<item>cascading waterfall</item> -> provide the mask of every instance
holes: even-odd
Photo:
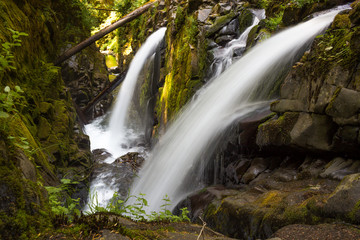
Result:
[[[234,39],[229,42],[223,47],[220,46],[212,50],[214,56],[214,60],[210,67],[211,77],[212,79],[218,76],[233,63],[233,56],[235,50],[239,51],[243,51],[245,49],[248,36],[251,30],[254,26],[258,25],[261,20],[265,18],[265,10],[261,9],[262,10],[250,10],[254,14],[253,23],[249,27],[245,29],[243,33],[242,32],[238,39]]]
[[[297,57],[309,46],[314,37],[322,32],[332,22],[334,17],[341,10],[335,10],[288,29],[259,44],[231,66],[221,75],[206,86],[202,93],[189,104],[185,108],[160,139],[142,168],[131,190],[133,195],[145,194],[150,206],[150,210],[159,210],[164,196],[168,195],[174,205],[186,194],[197,189],[196,180],[190,176],[193,169],[201,158],[214,148],[213,143],[223,130],[234,121],[254,110],[254,103],[250,103],[256,94],[256,99],[260,99],[272,86],[277,74],[292,65]]]
[[[154,54],[157,47],[164,37],[165,35],[166,28],[161,28],[150,36],[136,54],[130,65],[130,67],[116,100],[116,103],[112,113],[109,126],[109,130],[111,133],[111,140],[113,144],[118,145],[124,142],[124,132],[128,130],[128,123],[126,118],[129,107],[135,88],[138,77],[143,66],[149,57]]]
[[[144,148],[130,145],[129,142],[132,142],[139,138],[139,135],[144,135],[136,129],[130,127],[131,122],[127,119],[129,107],[134,94],[135,87],[145,63],[154,53],[163,40],[166,32],[166,28],[160,28],[149,37],[136,54],[130,65],[129,69],[118,95],[116,101],[110,121],[109,126],[110,127],[102,126],[104,118],[100,118],[85,127],[86,133],[90,136],[91,142],[91,150],[98,149],[106,149],[106,151],[112,155],[103,162],[110,164],[117,158],[129,152],[142,152]],[[107,202],[112,198],[114,193],[118,190],[118,186],[114,183],[114,179],[109,180],[111,173],[103,172],[97,176],[97,178],[92,181],[90,187],[90,195],[88,201],[90,204],[94,200],[98,202],[102,206],[106,206]],[[87,204],[84,211],[88,211],[89,209]]]

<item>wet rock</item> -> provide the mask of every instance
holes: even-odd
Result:
[[[213,9],[201,9],[200,11],[199,9],[198,16],[198,21],[204,23],[205,23],[209,16],[212,10]]]
[[[233,58],[234,57],[241,57],[244,53],[246,49],[245,47],[241,48],[238,48],[234,50]]]
[[[255,159],[251,161],[251,165],[250,167],[243,176],[241,180],[242,182],[247,183],[248,183],[253,180],[261,173],[267,169],[269,165],[269,162],[265,160],[267,159],[261,158],[255,158]]]
[[[287,169],[279,168],[281,169],[276,169],[272,174],[271,176],[277,181],[282,182],[289,182],[297,179],[297,175],[298,171],[294,169]]]
[[[223,16],[217,17],[213,25],[208,29],[207,30],[205,34],[207,38],[211,36],[217,32],[232,20],[236,15],[234,12],[230,12],[229,14]]]
[[[271,146],[276,146],[289,145],[291,140],[290,132],[293,128],[297,121],[299,117],[299,113],[286,112],[279,118],[275,117],[264,123],[259,126],[256,138],[256,142],[258,146],[262,147]],[[279,129],[283,130],[280,133]]]
[[[246,159],[243,159],[237,164],[234,170],[235,170],[235,179],[237,183],[239,183],[243,176],[246,172],[250,166],[251,164],[250,160]]]
[[[300,173],[298,174],[298,178],[302,179],[305,178],[317,178],[325,169],[326,161],[325,161],[322,159],[314,159],[308,156],[299,168]]]
[[[130,152],[120,157],[115,160],[115,163],[126,163],[130,164],[133,168],[134,170],[138,170],[141,166],[145,160],[141,155],[140,157],[140,153],[136,152]]]
[[[341,180],[347,175],[359,172],[360,168],[360,161],[355,161],[350,159],[346,159],[339,157],[338,157],[334,159],[328,164],[327,164],[325,169],[320,175],[321,177],[326,178],[330,178],[334,179]]]
[[[314,239],[320,240],[324,239],[331,240],[335,240],[340,239],[345,240],[360,239],[360,234],[357,228],[344,224],[329,224],[311,225],[295,224],[293,225],[289,225],[280,229],[275,232],[273,240],[289,240],[293,239],[312,240],[316,240]]]
[[[187,207],[190,212],[190,219],[194,222],[201,223],[198,217],[203,215],[204,209],[214,200],[220,200],[225,197],[230,196],[236,195],[238,191],[224,188],[226,187],[219,185],[211,186],[192,194],[185,199],[180,202],[174,209],[173,213],[177,215],[181,213],[180,209],[186,207]]]
[[[239,20],[236,18],[231,21],[218,32],[218,35],[232,35],[236,37],[239,35],[239,30],[238,32],[239,26]]]
[[[218,47],[218,46],[215,41],[211,39],[207,39],[207,46],[208,46],[207,50],[208,50]]]
[[[290,133],[291,142],[301,147],[306,148],[311,148],[317,150],[330,150],[331,145],[333,136],[337,129],[336,125],[327,116],[314,114],[301,113],[298,119]]]
[[[136,170],[132,164],[127,162],[114,161],[113,163],[96,163],[93,168],[93,171],[91,177],[91,181],[98,181],[102,182],[106,184],[114,190],[115,188],[121,199],[125,199],[127,195],[134,178],[136,175]]]
[[[239,27],[238,31],[241,33],[252,24],[254,16],[253,15],[251,11],[250,11],[246,8],[242,8],[238,17]]]
[[[112,156],[106,149],[96,149],[92,151],[93,157],[95,162],[103,163],[101,162],[103,162],[108,158]]]
[[[329,105],[326,109],[326,114],[335,118],[349,118],[353,116],[356,116],[360,110],[360,92],[344,88],[341,88],[340,91],[336,92],[335,95]]]
[[[327,200],[325,206],[324,204],[323,210],[328,216],[337,217],[342,217],[354,223],[359,224],[360,222],[360,211],[359,207],[360,191],[360,174],[359,173],[346,176],[336,189],[330,196]]]
[[[235,35],[222,35],[218,37],[215,40],[216,43],[220,45],[224,45],[235,38]]]

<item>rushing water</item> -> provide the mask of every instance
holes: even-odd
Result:
[[[265,10],[261,9],[262,10],[250,10],[254,14],[253,23],[249,27],[245,29],[243,33],[236,39],[234,39],[227,43],[224,47],[220,46],[211,50],[214,56],[214,60],[210,66],[211,78],[214,78],[218,76],[233,63],[234,57],[234,51],[244,51],[245,49],[248,36],[252,28],[257,25],[261,20],[265,18]],[[238,58],[239,56],[235,57]]]
[[[134,128],[129,119],[127,119],[130,104],[134,94],[135,88],[142,70],[146,62],[155,52],[157,48],[164,38],[165,34],[166,28],[160,28],[149,37],[136,54],[130,65],[129,69],[124,81],[121,86],[115,105],[112,112],[109,125],[104,124],[106,116],[97,119],[93,122],[85,127],[86,133],[90,136],[91,142],[91,150],[98,149],[105,149],[111,155],[104,160],[105,163],[110,164],[117,158],[129,152],[142,152],[145,150],[136,144],[144,133],[139,133],[139,129]],[[90,204],[94,199],[98,202],[100,206],[105,206],[112,197],[115,192],[120,188],[111,177],[109,172],[103,172],[96,177],[91,183],[90,188],[90,195],[88,201]],[[89,211],[88,204],[84,210]]]
[[[120,89],[120,91],[116,99],[116,103],[112,113],[109,126],[109,130],[112,136],[111,137],[112,144],[118,145],[122,143],[128,139],[123,139],[125,133],[129,127],[129,120],[126,119],[128,115],[128,111],[134,92],[138,77],[145,63],[150,56],[154,54],[157,47],[165,36],[166,28],[161,28],[150,36],[136,54],[130,65],[128,72],[124,81]]]
[[[253,99],[259,99],[271,89],[277,74],[292,65],[296,59],[309,45],[315,36],[322,32],[332,21],[338,11],[334,11],[315,18],[284,31],[259,44],[231,66],[222,74],[211,82],[194,101],[187,105],[161,138],[150,154],[132,188],[132,194],[144,193],[150,205],[150,210],[159,210],[164,196],[168,195],[175,205],[184,195],[198,188],[194,177],[191,173],[201,160],[203,155],[207,155],[214,148],[213,143],[223,130],[235,120],[251,112],[254,108]]]

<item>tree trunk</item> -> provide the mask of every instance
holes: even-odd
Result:
[[[77,45],[68,50],[62,55],[57,59],[55,60],[54,65],[60,65],[61,63],[80,51],[106,35],[111,32],[127,23],[131,21],[137,17],[142,14],[155,4],[159,0],[151,0],[139,8],[138,8],[133,11],[114,23],[106,27],[98,32],[92,36],[83,41]]]

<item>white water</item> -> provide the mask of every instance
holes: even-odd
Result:
[[[109,127],[109,131],[111,134],[111,140],[110,144],[116,149],[120,144],[127,142],[126,136],[126,132],[129,127],[129,120],[126,119],[128,111],[134,92],[138,77],[145,63],[150,56],[154,54],[157,47],[164,37],[165,36],[166,28],[161,28],[153,33],[146,41],[136,54],[131,63],[128,72],[124,81],[121,86],[120,91],[116,99],[116,103],[111,116]]]
[[[265,10],[251,10],[254,15],[254,17],[252,25],[245,29],[243,33],[236,39],[232,40],[225,45],[225,47],[218,47],[212,50],[214,55],[214,60],[210,67],[210,71],[212,71],[211,77],[214,78],[218,76],[233,63],[233,57],[235,49],[240,49],[245,48],[248,36],[252,28],[257,25],[260,21],[265,18]]]
[[[132,188],[132,194],[137,195],[141,192],[145,194],[150,206],[150,210],[159,210],[162,203],[162,199],[165,195],[169,196],[173,204],[177,203],[183,196],[198,187],[195,178],[191,178],[189,175],[203,155],[213,148],[212,143],[220,133],[236,119],[246,114],[253,109],[249,101],[255,90],[266,93],[266,89],[272,86],[271,80],[275,79],[274,75],[293,62],[301,50],[311,42],[313,38],[325,29],[332,21],[338,11],[334,11],[288,29],[259,44],[217,78],[213,80],[199,96],[185,108],[162,137],[151,153]]]
[[[105,126],[103,123],[105,117],[98,118],[93,122],[85,126],[85,131],[91,140],[91,150],[100,149],[104,149],[112,155],[105,159],[104,162],[109,164],[113,163],[115,159],[129,152],[143,152],[144,148],[131,143],[136,143],[139,139],[140,134],[138,130],[130,127],[129,124],[131,120],[127,119],[129,107],[134,94],[135,87],[140,73],[148,59],[155,53],[156,49],[163,39],[165,35],[166,28],[160,28],[149,37],[136,54],[130,65],[128,72],[121,86],[111,118],[109,126]],[[110,173],[105,172],[98,175],[90,184],[90,195],[87,204],[84,209],[85,212],[89,210],[88,204],[95,200],[99,203],[100,206],[105,207],[119,187],[113,180],[109,181],[109,177]]]

